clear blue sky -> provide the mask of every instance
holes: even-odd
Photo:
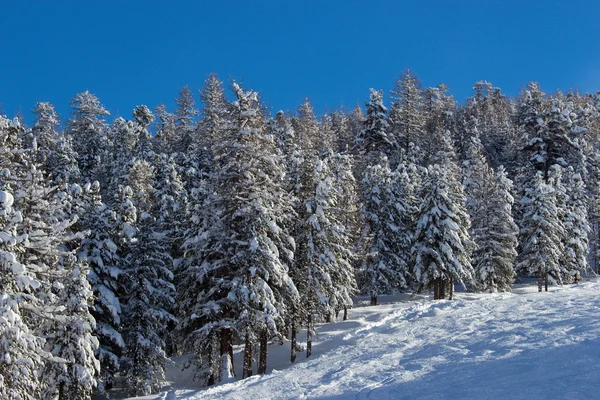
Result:
[[[6,114],[12,115],[21,107],[26,113],[39,101],[52,101],[64,118],[69,116],[68,101],[77,93],[87,89],[95,93],[114,115],[129,117],[134,106],[144,103],[152,108],[163,102],[172,107],[174,97],[183,85],[200,88],[207,73],[215,72],[226,82],[234,77],[259,92],[272,109],[294,110],[306,95],[310,98],[319,112],[343,105],[350,108],[367,99],[369,87],[386,90],[386,101],[395,79],[409,66],[427,87],[445,82],[460,102],[469,96],[474,82],[486,79],[513,96],[529,81],[537,80],[547,92],[576,88],[583,91],[600,91],[600,4],[597,0],[585,1],[440,0],[434,1],[319,0],[235,1],[220,0],[192,1],[23,1],[3,1],[0,5],[0,101]]]

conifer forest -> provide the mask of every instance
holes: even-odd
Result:
[[[423,88],[414,73],[406,70],[389,91],[365,88],[365,106],[316,114],[308,98],[293,112],[272,112],[256,92],[235,82],[224,83],[210,74],[200,89],[181,88],[174,109],[138,105],[128,118],[114,117],[95,95],[86,91],[70,100],[71,115],[59,116],[50,102],[33,104],[35,119],[29,124],[18,116],[0,116],[0,399],[85,399],[121,386],[133,397],[158,393],[165,384],[165,369],[170,357],[193,353],[189,364],[199,385],[210,386],[267,372],[270,345],[289,347],[289,363],[311,355],[316,325],[351,318],[354,297],[365,294],[375,306],[380,296],[396,293],[430,293],[434,299],[452,299],[455,290],[487,293],[508,292],[517,279],[533,278],[539,291],[548,291],[548,287],[576,283],[599,266],[600,170],[600,94],[546,93],[534,81],[523,88],[519,96],[512,99],[487,81],[475,82],[471,98],[457,104],[445,85]],[[233,348],[243,348],[243,368],[233,368]]]

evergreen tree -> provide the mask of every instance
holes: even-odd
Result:
[[[514,261],[517,255],[518,235],[518,228],[514,222],[512,215],[512,207],[514,200],[511,194],[512,183],[507,177],[503,168],[500,166],[495,176],[488,176],[488,181],[483,182],[483,190],[477,193],[481,196],[476,199],[479,206],[474,205],[476,212],[472,214],[472,236],[476,246],[472,262],[475,272],[475,287],[479,290],[487,292],[498,292],[509,291],[515,276]]]
[[[22,214],[13,208],[14,198],[11,193],[5,190],[0,190],[0,331],[0,396],[7,399],[28,400],[38,399],[42,388],[38,379],[38,371],[43,365],[45,353],[42,348],[43,340],[33,334],[25,322],[23,316],[23,307],[36,300],[33,293],[40,285],[31,272],[18,260],[17,256],[22,250],[22,239],[17,234],[17,226],[22,220]]]
[[[561,239],[564,235],[564,228],[560,220],[556,204],[556,194],[554,189],[548,184],[544,182],[543,171],[538,171],[529,185],[525,190],[525,195],[521,201],[523,210],[523,224],[520,228],[520,244],[521,248],[517,268],[520,273],[530,276],[538,276],[538,288],[541,292],[545,281],[547,286],[549,280],[555,284],[562,284],[562,276],[560,269],[561,258],[564,253],[563,246]]]
[[[347,307],[353,303],[350,296],[356,289],[351,262],[353,256],[348,235],[336,209],[338,200],[335,178],[330,169],[331,157],[324,160],[312,155],[305,160],[301,200],[302,204],[299,216],[302,222],[299,228],[302,234],[296,241],[297,249],[296,265],[292,275],[301,295],[301,303],[295,310],[307,324],[307,358],[312,353],[312,337],[314,333],[314,323],[316,318],[329,320],[342,307]]]
[[[465,208],[465,200],[461,185],[456,183],[454,175],[445,167],[435,164],[428,168],[428,174],[424,182],[423,193],[423,199],[418,216],[413,248],[412,253],[414,260],[413,270],[416,280],[424,287],[434,289],[434,299],[445,299],[445,286],[450,286],[450,299],[452,295],[453,282],[471,283],[473,276],[473,271],[470,260],[471,251],[473,244],[468,232],[470,220]]]
[[[185,153],[190,149],[196,138],[197,129],[195,125],[195,117],[199,115],[199,111],[195,109],[195,101],[191,92],[188,86],[184,86],[179,92],[178,96],[175,100],[177,107],[174,112],[175,118],[175,131],[178,142],[176,148],[180,153]]]
[[[363,180],[365,191],[363,195],[365,228],[367,234],[363,233],[367,242],[367,252],[361,268],[361,290],[371,295],[371,305],[377,305],[377,295],[387,294],[407,286],[408,266],[407,254],[410,248],[411,238],[411,230],[405,224],[409,206],[403,199],[402,192],[404,188],[400,186],[400,181],[398,175],[391,171],[386,158],[382,158],[379,164],[367,167]]]
[[[423,96],[418,79],[410,70],[406,70],[400,79],[397,80],[395,88],[391,92],[394,100],[389,115],[391,131],[399,146],[407,151],[411,142],[420,146],[425,127],[425,118],[423,114],[424,101]]]
[[[73,116],[68,122],[67,133],[72,137],[79,167],[84,178],[88,180],[94,180],[97,168],[102,165],[104,150],[108,147],[107,128],[104,116],[109,115],[109,113],[100,102],[96,96],[86,91],[75,96],[70,103],[73,110]]]
[[[54,287],[58,290],[58,302],[63,310],[52,316],[51,328],[46,338],[49,344],[48,350],[55,357],[46,363],[43,374],[43,380],[49,384],[44,393],[43,398],[51,399],[91,399],[92,392],[97,385],[96,377],[100,374],[100,364],[95,355],[98,347],[98,340],[93,334],[95,327],[95,321],[90,312],[92,304],[93,293],[87,280],[88,268],[85,262],[77,262],[75,255],[71,253],[65,255],[62,261],[64,268],[59,271],[61,278],[54,283]]]
[[[585,185],[579,173],[574,172],[573,168],[569,167],[566,175],[567,183],[566,187],[568,196],[566,206],[566,217],[564,222],[565,230],[565,267],[568,275],[564,278],[568,282],[577,281],[581,279],[581,273],[587,272],[589,268],[587,259],[589,251],[589,245],[588,238],[591,230],[588,219],[585,189]]]
[[[138,223],[139,229],[135,243],[127,256],[129,267],[127,271],[132,281],[124,308],[122,330],[126,345],[125,365],[125,377],[132,395],[141,396],[158,392],[165,383],[164,369],[167,361],[165,350],[165,331],[176,321],[169,311],[173,305],[175,288],[172,283],[173,274],[168,266],[172,261],[164,244],[159,241],[155,228],[156,221],[150,214],[143,212]]]
[[[396,143],[390,135],[389,126],[387,119],[387,110],[383,103],[383,92],[370,89],[370,100],[366,105],[366,118],[364,122],[364,127],[356,141],[361,154],[365,156],[368,163],[371,163],[376,160],[382,155],[390,156],[394,148],[396,147]]]
[[[224,139],[214,146],[215,160],[220,166],[211,180],[212,189],[210,213],[218,218],[199,239],[193,238],[187,247],[197,255],[188,260],[185,282],[179,289],[205,283],[199,294],[193,293],[193,299],[184,298],[182,303],[195,313],[193,319],[188,311],[183,319],[184,324],[196,321],[205,324],[195,335],[195,352],[205,352],[208,364],[214,364],[215,352],[213,348],[216,340],[220,341],[219,357],[221,358],[220,377],[215,375],[214,366],[210,372],[213,378],[208,381],[226,380],[232,377],[232,342],[234,334],[245,342],[245,349],[243,377],[252,374],[252,346],[258,335],[279,336],[286,305],[297,299],[298,294],[288,274],[287,260],[291,259],[292,253],[288,234],[282,229],[284,220],[292,212],[283,190],[283,174],[272,138],[266,135],[262,110],[256,92],[246,92],[234,83],[233,88],[238,101],[232,103],[234,123]]]
[[[122,312],[120,299],[124,292],[124,274],[122,261],[119,252],[118,241],[114,236],[116,230],[117,214],[103,203],[100,194],[100,187],[97,181],[92,184],[85,184],[83,196],[84,196],[81,212],[82,225],[89,229],[89,236],[83,239],[78,254],[79,262],[86,262],[90,267],[88,279],[93,291],[95,300],[91,314],[96,321],[95,334],[98,338],[99,342],[97,357],[101,364],[100,385],[100,390],[110,389],[114,382],[114,376],[119,370],[121,356],[125,346],[120,330]]]

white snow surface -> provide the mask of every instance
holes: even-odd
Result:
[[[551,287],[549,293],[540,293],[531,285],[517,285],[512,293],[488,294],[456,293],[453,301],[434,301],[428,296],[411,297],[406,295],[378,298],[383,305],[365,308],[366,299],[359,299],[357,307],[348,311],[350,320],[318,325],[312,356],[308,359],[300,353],[295,364],[289,364],[289,342],[269,346],[268,374],[208,388],[200,388],[191,381],[192,372],[181,368],[187,357],[174,359],[177,365],[166,371],[171,384],[163,393],[142,399],[447,399],[598,399],[600,387],[597,375],[597,365],[600,358],[600,281],[593,276],[583,283],[560,287]],[[236,374],[241,375],[241,348],[237,348],[235,359]],[[298,338],[300,344],[305,337],[303,332]]]

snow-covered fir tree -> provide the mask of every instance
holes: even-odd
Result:
[[[589,235],[591,230],[588,218],[586,199],[585,193],[586,189],[580,174],[575,172],[573,168],[569,167],[566,174],[568,199],[566,206],[567,214],[564,222],[566,242],[565,244],[566,262],[566,268],[569,274],[568,280],[578,282],[581,278],[581,274],[589,271],[589,267],[587,259],[589,252]]]
[[[109,115],[109,113],[96,96],[86,91],[75,96],[70,103],[73,110],[72,118],[68,121],[67,132],[72,139],[77,156],[79,168],[84,178],[88,180],[94,180],[98,167],[102,166],[102,160],[104,152],[108,144],[108,130],[104,116]]]
[[[131,278],[131,282],[123,309],[122,331],[126,346],[124,375],[132,395],[141,396],[158,392],[165,383],[164,369],[167,362],[165,347],[166,333],[170,325],[174,325],[175,319],[170,312],[173,305],[175,288],[172,283],[173,275],[169,265],[172,261],[167,249],[155,231],[156,221],[150,214],[143,212],[137,222],[138,231],[135,244],[127,255],[129,267],[126,271]]]
[[[523,214],[519,237],[520,249],[517,269],[520,273],[530,276],[538,276],[538,288],[541,292],[545,281],[546,285],[550,282],[556,284],[562,283],[562,278],[560,262],[564,251],[564,244],[561,240],[564,235],[564,228],[559,216],[556,204],[556,193],[552,186],[544,182],[543,171],[538,171],[525,190],[525,195],[521,201]]]
[[[387,158],[382,157],[377,165],[368,166],[364,174],[363,183],[364,190],[363,197],[364,220],[366,225],[362,235],[366,245],[366,253],[360,273],[360,286],[362,291],[368,293],[371,298],[371,305],[377,305],[377,296],[391,293],[395,290],[407,287],[407,278],[409,274],[408,263],[408,256],[411,245],[411,228],[405,225],[410,208],[404,199],[402,192],[404,188],[399,175],[390,170]]]
[[[24,320],[22,309],[36,300],[33,291],[41,285],[29,270],[18,260],[18,254],[23,251],[22,240],[17,234],[17,226],[22,220],[22,214],[13,208],[14,198],[11,193],[5,190],[0,190],[0,396],[7,399],[30,400],[39,399],[42,387],[38,377],[38,371],[43,365],[46,354],[43,350],[43,340],[34,334]],[[0,118],[0,124],[6,122]]]
[[[93,302],[93,293],[87,279],[88,269],[86,261],[78,262],[75,255],[71,253],[64,255],[61,263],[63,267],[59,272],[61,277],[53,285],[57,292],[58,302],[60,311],[53,315],[46,337],[48,342],[47,349],[55,358],[46,362],[42,375],[43,380],[48,384],[43,393],[43,398],[50,399],[90,399],[93,392],[97,385],[97,378],[100,372],[100,363],[96,357],[96,353],[98,346],[98,340],[93,333],[96,326],[95,321],[90,312]]]
[[[330,168],[333,158],[322,159],[314,154],[305,159],[302,181],[303,190],[300,198],[301,204],[298,216],[302,222],[298,228],[302,233],[296,240],[296,260],[295,267],[291,273],[302,299],[294,310],[307,325],[307,358],[312,353],[312,337],[314,333],[314,324],[316,320],[330,320],[341,308],[350,306],[352,302],[350,296],[356,289],[351,261],[353,257],[352,248],[346,229],[340,219],[341,215],[337,208],[339,194],[336,190],[336,180]]]
[[[473,271],[470,258],[473,245],[468,230],[471,222],[465,207],[466,202],[461,185],[455,182],[455,178],[450,170],[437,164],[428,167],[428,173],[423,186],[423,201],[420,207],[412,251],[413,259],[413,272],[416,280],[424,288],[434,288],[434,299],[444,299],[446,295],[446,286],[450,288],[449,296],[452,297],[452,291],[454,280],[463,284],[470,283],[473,279]]]
[[[518,235],[519,230],[512,217],[512,208],[514,199],[511,193],[513,183],[507,177],[503,167],[499,167],[497,172],[493,175],[488,176],[488,180],[479,194],[483,196],[476,199],[477,205],[471,206],[477,211],[472,217],[472,236],[476,246],[472,262],[475,272],[474,284],[476,289],[487,292],[498,292],[509,291],[515,276],[514,262],[517,255]]]
[[[283,174],[272,137],[266,136],[262,110],[256,92],[247,92],[235,83],[233,87],[237,100],[232,104],[234,123],[223,141],[218,142],[213,149],[216,162],[220,165],[211,179],[212,190],[210,212],[218,218],[199,238],[191,238],[193,245],[187,245],[191,254],[185,273],[187,284],[180,285],[180,290],[189,285],[205,282],[205,288],[198,293],[189,293],[194,299],[184,298],[181,304],[188,304],[188,310],[183,317],[184,324],[197,320],[204,324],[200,331],[196,331],[195,352],[203,352],[207,362],[212,365],[209,382],[232,378],[232,347],[234,335],[244,342],[245,348],[243,377],[252,374],[252,347],[259,335],[280,336],[285,307],[297,299],[298,293],[288,273],[287,262],[293,255],[288,233],[282,229],[283,222],[292,212],[283,189]],[[214,371],[215,352],[212,345],[217,339],[220,343],[218,355],[220,359],[220,371]]]
[[[81,246],[78,251],[78,257],[81,262],[86,262],[89,266],[88,278],[94,294],[94,302],[92,314],[96,322],[95,334],[99,341],[97,356],[101,364],[100,389],[110,389],[114,383],[114,375],[119,371],[120,359],[125,347],[124,341],[120,332],[122,310],[120,298],[124,293],[124,275],[123,266],[116,240],[117,214],[102,202],[99,183],[97,181],[92,184],[87,184],[83,187],[85,199],[81,207],[81,215],[82,223],[89,231],[89,235],[82,240]]]

